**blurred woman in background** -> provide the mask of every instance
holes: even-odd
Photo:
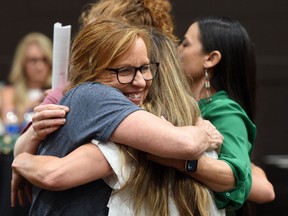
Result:
[[[31,120],[33,108],[39,104],[43,99],[43,94],[45,89],[50,88],[52,69],[52,41],[46,36],[40,33],[29,33],[22,39],[17,47],[12,64],[12,68],[9,77],[9,84],[5,85],[0,91],[1,109],[1,113],[0,124],[1,128],[0,133],[0,189],[0,215],[10,216],[15,215],[19,216],[24,215],[28,215],[29,205],[24,208],[20,207],[11,208],[10,199],[11,165],[13,158],[13,152],[14,144],[20,132],[27,122]]]
[[[20,42],[18,46],[13,60],[12,67],[9,77],[9,84],[2,89],[1,94],[2,103],[1,114],[4,125],[7,124],[7,113],[13,111],[17,117],[19,126],[21,127],[22,122],[25,121],[24,117],[25,113],[29,112],[43,100],[43,93],[45,89],[50,88],[52,69],[52,42],[48,37],[40,33],[28,33]]]

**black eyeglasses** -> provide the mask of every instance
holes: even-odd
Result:
[[[138,70],[140,71],[142,75],[144,80],[147,81],[154,79],[156,76],[158,71],[159,63],[148,63],[150,64],[145,64],[139,67],[135,67],[131,66],[116,68],[106,68],[106,70],[111,71],[117,75],[117,79],[119,83],[123,84],[127,84],[133,82],[134,79]]]

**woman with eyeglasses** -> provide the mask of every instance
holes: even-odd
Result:
[[[28,208],[10,208],[11,165],[13,158],[13,151],[15,142],[18,137],[23,126],[27,124],[31,119],[32,112],[35,106],[39,105],[42,101],[44,97],[44,90],[50,88],[51,82],[52,60],[52,42],[47,36],[40,33],[33,32],[26,35],[22,38],[16,48],[7,85],[1,86],[0,93],[0,107],[1,111],[0,124],[0,162],[1,166],[0,173],[1,178],[0,185],[0,195],[1,199],[0,204],[0,215],[28,215]]]
[[[160,156],[165,157],[186,159],[197,158],[210,148],[217,148],[222,141],[222,136],[208,123],[198,127],[184,126],[184,122],[180,123],[181,119],[186,119],[195,124],[197,113],[197,104],[189,94],[188,88],[179,87],[166,88],[167,92],[173,89],[173,93],[183,99],[182,103],[172,115],[181,116],[176,122],[183,127],[176,127],[140,108],[147,98],[153,80],[157,76],[158,63],[148,58],[150,40],[148,32],[129,25],[119,20],[98,20],[84,27],[76,38],[72,46],[70,82],[61,104],[69,107],[69,111],[66,117],[66,123],[42,142],[38,150],[39,155],[51,155],[46,157],[36,156],[25,153],[21,154],[15,158],[13,165],[14,171],[18,172],[34,184],[49,189],[58,180],[52,177],[58,176],[62,180],[53,190],[65,190],[56,192],[35,187],[33,191],[33,201],[30,215],[43,215],[53,212],[57,215],[95,214],[100,215],[107,215],[107,203],[110,196],[111,190],[102,180],[92,181],[98,178],[102,178],[112,173],[111,168],[96,146],[92,144],[87,144],[77,149],[83,154],[76,154],[73,150],[90,140],[94,139],[104,143],[109,140],[119,143]],[[156,203],[153,196],[146,196],[140,192],[134,201],[139,204],[142,196],[146,197],[148,205],[152,205],[151,212],[156,215],[165,215],[170,205],[164,204],[164,208],[159,208],[153,204],[162,204],[163,196]],[[200,198],[197,208],[186,200],[187,205],[191,205],[187,211],[206,212],[208,202],[202,202]],[[185,198],[181,196],[176,199],[178,210],[187,208],[180,205]],[[179,189],[179,193],[194,193],[189,197],[194,200],[195,190]],[[64,171],[71,168],[72,164],[80,169],[75,173],[68,173]],[[152,90],[149,103],[153,103],[153,94],[168,95],[164,91],[160,94]],[[169,201],[168,192],[171,185],[166,183],[165,188],[166,201]],[[178,171],[179,175],[179,180],[184,178],[185,182],[191,179]],[[151,190],[151,195],[164,190],[160,188]],[[37,169],[37,167],[50,164],[48,169]],[[52,156],[63,157],[71,152],[68,157],[58,159]],[[87,162],[86,158],[91,158],[95,163]],[[45,178],[39,183],[39,174]],[[183,107],[188,110],[182,117]],[[99,167],[103,167],[95,173],[91,172]],[[33,163],[38,173],[30,167]],[[161,78],[168,79],[163,75],[158,74]],[[162,182],[167,182],[168,178],[163,178]],[[199,188],[193,184],[188,184],[194,188]],[[178,83],[183,85],[182,80],[178,79]],[[210,199],[203,195],[204,201]],[[135,211],[143,209],[136,206]],[[62,161],[60,169],[58,160]],[[180,181],[178,187],[184,186]],[[96,167],[88,167],[96,163]],[[138,159],[144,159],[146,154]],[[163,112],[164,116],[170,112]],[[136,187],[141,188],[138,182]],[[155,183],[160,179],[154,179]],[[161,82],[156,84],[161,86]]]
[[[31,111],[36,106],[40,104],[44,97],[43,91],[51,87],[52,59],[52,42],[48,37],[40,33],[29,33],[21,40],[17,47],[12,65],[12,69],[9,77],[10,85],[3,88],[1,92],[1,116],[5,125],[7,121],[6,114],[12,111],[16,114],[20,128],[21,124],[24,120],[24,114]]]

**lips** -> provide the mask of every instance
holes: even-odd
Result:
[[[124,94],[129,100],[137,105],[139,105],[142,101],[142,94],[143,96],[142,92],[138,92],[140,93],[126,93]]]

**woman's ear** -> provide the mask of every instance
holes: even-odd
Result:
[[[221,59],[221,53],[217,50],[215,50],[211,52],[207,55],[207,58],[204,64],[204,67],[207,68],[211,68],[217,65]]]

